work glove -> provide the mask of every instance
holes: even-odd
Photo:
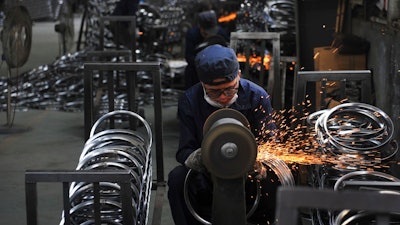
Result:
[[[258,180],[266,179],[267,175],[267,169],[261,162],[257,161],[256,161],[253,167],[253,170],[249,171],[250,178],[251,177],[253,177]]]
[[[198,172],[202,172],[202,173],[206,172],[206,169],[202,162],[201,152],[201,148],[198,148],[198,149],[191,153],[188,157],[185,162],[185,165],[189,168],[194,170]]]

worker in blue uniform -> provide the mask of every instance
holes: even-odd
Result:
[[[266,141],[276,132],[276,127],[271,116],[273,111],[268,93],[261,87],[248,80],[241,78],[238,60],[233,49],[216,44],[207,47],[198,53],[195,58],[195,66],[200,82],[185,91],[178,104],[178,116],[180,124],[180,136],[178,150],[176,154],[176,159],[180,164],[169,173],[168,180],[168,196],[172,214],[175,224],[180,225],[190,225],[201,224],[192,214],[188,209],[184,199],[184,183],[187,174],[190,168],[198,172],[188,185],[189,193],[192,199],[191,204],[196,211],[201,213],[207,218],[211,213],[212,187],[212,183],[206,170],[201,161],[201,145],[203,138],[203,126],[206,120],[212,113],[221,108],[231,108],[237,110],[245,116],[250,124],[250,130],[256,136],[256,141],[261,142]]]
[[[113,41],[118,45],[123,45],[129,49],[132,49],[133,40],[136,39],[136,30],[132,29],[131,22],[125,21],[111,21],[109,27],[113,35]],[[139,0],[120,0],[115,3],[115,7],[112,13],[112,16],[136,16],[136,13],[139,7]]]
[[[215,43],[217,39],[219,43],[226,46],[230,39],[229,34],[225,29],[218,24],[218,20],[215,11],[211,10],[205,10],[197,14],[197,25],[191,28],[186,32],[185,41],[185,59],[188,64],[185,69],[185,89],[186,89],[199,82],[195,68],[194,64],[194,60],[199,47],[208,40]]]

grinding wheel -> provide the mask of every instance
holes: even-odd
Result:
[[[226,118],[230,118],[238,120],[238,121],[246,127],[249,127],[250,125],[246,117],[238,111],[233,109],[228,108],[224,108],[214,112],[208,117],[203,126],[203,135],[204,135],[208,132],[215,122],[221,119]]]
[[[257,154],[257,146],[254,135],[250,131],[248,128],[248,120],[243,116],[238,116],[239,112],[231,109],[221,109],[219,112],[212,114],[206,122],[208,131],[203,138],[202,147],[202,157],[203,163],[207,168],[210,173],[219,178],[230,179],[242,177],[246,175],[253,167]],[[245,119],[244,124],[235,118]],[[212,125],[210,121],[215,121]]]
[[[32,22],[29,13],[25,7],[20,6],[16,6],[8,10],[5,17],[4,24],[1,37],[2,41],[3,53],[4,53],[6,62],[9,68],[15,68],[23,66],[26,62],[30,54],[32,38]]]

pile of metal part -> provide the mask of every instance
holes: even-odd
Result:
[[[318,189],[332,189],[338,191],[348,189],[392,192],[398,194],[398,162],[399,156],[398,145],[394,136],[394,126],[389,116],[377,107],[363,103],[354,102],[341,104],[329,109],[317,111],[310,114],[307,110],[299,112],[294,109],[289,112],[288,120],[282,117],[281,111],[274,116],[276,124],[280,126],[277,135],[278,141],[273,140],[259,146],[258,160],[268,166],[279,179],[282,186],[289,185],[308,186]],[[332,225],[341,224],[372,224],[370,218],[366,218],[364,212],[346,210],[342,212],[330,211],[322,209],[312,209],[300,212],[301,220],[306,224]],[[348,223],[344,221],[356,220],[360,218],[364,221],[357,223]],[[278,161],[273,161],[276,157]]]
[[[383,168],[385,163],[393,158],[396,154],[398,150],[397,142],[393,139],[394,127],[393,122],[387,114],[378,108],[374,106],[362,103],[345,103],[328,110],[322,110],[315,113],[309,117],[310,121],[316,117],[318,118],[312,122],[317,140],[323,152],[338,157],[338,164],[335,166],[339,169],[348,170],[354,170],[372,168]]]
[[[86,142],[80,156],[78,165],[75,170],[100,170],[104,171],[111,170],[126,170],[131,172],[132,179],[131,180],[132,201],[135,224],[147,224],[150,201],[150,196],[152,181],[152,159],[151,155],[152,133],[150,125],[141,117],[137,114],[129,111],[120,110],[107,113],[98,119],[92,128],[89,139]],[[82,182],[76,183],[71,183],[69,191],[70,205],[71,203],[70,217],[73,224],[91,224],[94,220],[94,199],[93,195],[95,186],[91,183]],[[120,195],[120,187],[117,183],[107,182],[99,182],[100,196],[100,210],[101,224],[123,224],[122,209],[122,205]],[[134,131],[129,129],[119,128],[107,129],[101,130],[100,128],[106,124],[111,117],[129,118],[138,119],[144,126],[144,132]],[[59,224],[64,224],[64,216]],[[122,119],[119,124],[124,124]]]
[[[295,0],[266,0],[262,1],[252,0],[244,0],[240,7],[236,23],[236,28],[238,31],[251,32],[277,32],[280,34],[282,55],[295,55],[295,39],[296,35],[295,26]]]
[[[154,5],[145,3],[140,3],[136,14],[137,42],[137,46],[136,53],[140,59],[149,54],[171,52],[172,45],[180,44],[183,37],[183,30],[181,25],[185,19],[184,12],[182,8],[178,6],[168,6],[158,7]],[[107,49],[111,48],[114,49],[120,47],[115,45],[112,33],[107,25],[105,27],[103,37],[100,33],[100,21],[102,17],[112,15],[115,8],[116,0],[109,0],[105,1],[99,0],[89,0],[87,4],[87,13],[85,21],[85,47],[94,46],[100,46],[100,39],[104,38],[104,48]]]
[[[62,55],[56,62],[41,66],[21,75],[13,76],[9,80],[5,78],[0,79],[1,94],[0,101],[0,111],[5,111],[7,107],[7,95],[9,91],[7,87],[11,85],[11,107],[18,110],[39,109],[50,109],[68,111],[81,111],[83,104],[83,65],[87,61],[86,54],[89,50],[98,49],[100,42],[99,22],[101,17],[111,15],[115,7],[116,0],[101,1],[97,0],[88,0],[87,5],[87,13],[85,21],[85,49],[72,54]],[[171,72],[169,65],[172,56],[169,52],[173,44],[180,43],[183,37],[184,27],[182,27],[185,16],[182,8],[172,3],[164,7],[159,7],[152,5],[141,3],[137,15],[137,28],[144,33],[138,39],[138,49],[134,50],[138,61],[157,61],[162,64],[163,96],[167,101],[176,101],[181,91],[174,87],[173,83],[180,74]],[[151,96],[146,92],[151,92],[151,82],[145,73],[141,73],[138,81],[140,92],[138,104],[151,102]],[[250,17],[243,20],[238,20],[238,25],[248,32],[252,30],[245,26],[254,26],[254,21],[261,18],[256,12],[250,12]],[[103,35],[104,43],[104,50],[120,48],[114,44],[111,31],[106,28]],[[270,10],[277,5],[287,8],[290,3],[273,1],[264,2],[263,9],[268,3]],[[246,0],[242,7],[243,11],[258,8],[253,5],[262,3]],[[281,19],[290,21],[289,16]],[[279,22],[275,24],[283,24],[286,22]],[[263,18],[262,23],[267,24]],[[280,14],[275,11],[274,15]],[[116,98],[116,101],[123,101]],[[118,97],[123,97],[117,94]],[[279,27],[278,25],[272,27]]]
[[[71,54],[65,55],[51,64],[41,66],[18,76],[13,76],[9,81],[4,77],[0,77],[0,91],[4,94],[0,96],[0,111],[5,111],[7,108],[7,102],[8,82],[12,83],[11,94],[11,107],[18,111],[25,111],[31,109],[42,109],[66,111],[83,111],[84,86],[83,82],[84,72],[84,64],[90,60],[87,56],[90,51],[85,50]],[[173,82],[178,74],[172,72],[167,58],[160,55],[153,55],[151,59],[159,61],[162,66],[162,88],[164,103],[170,105],[176,104],[178,97],[182,90],[172,88]],[[152,90],[152,83],[151,76],[145,71],[137,73],[138,90],[137,101],[138,106],[153,103]],[[124,102],[125,97],[123,92],[116,94],[116,102]],[[110,62],[121,61],[117,58],[113,58]],[[122,103],[120,109],[126,109]]]
[[[6,111],[8,104],[8,92],[10,92],[10,107],[17,110],[40,109],[49,109],[67,111],[83,111],[83,85],[84,63],[92,60],[87,57],[88,52],[98,49],[100,42],[99,21],[102,16],[111,15],[115,7],[115,0],[103,1],[91,0],[87,2],[87,8],[88,12],[85,21],[86,29],[85,46],[84,50],[69,54],[64,55],[55,61],[49,64],[40,66],[20,75],[12,75],[10,79],[3,77],[0,78],[0,90],[2,94],[0,97],[0,111]],[[139,40],[139,47],[136,51],[137,61],[155,61],[160,62],[162,68],[163,96],[167,104],[172,104],[176,103],[179,95],[182,91],[177,88],[173,87],[174,81],[179,80],[177,68],[170,68],[169,62],[173,57],[166,52],[159,52],[151,46],[166,46],[165,43],[169,44],[179,42],[181,38],[179,30],[179,25],[184,18],[180,9],[168,7],[164,8],[160,12],[154,6],[141,4],[138,13],[137,23],[139,28],[150,32],[154,26],[160,26],[168,29],[163,31],[163,35],[157,34],[153,39],[145,38],[147,44],[140,45],[140,37]],[[139,105],[152,102],[152,85],[151,77],[145,72],[138,73],[138,81],[139,95],[137,101]],[[117,49],[121,46],[116,46],[113,40],[112,33],[106,29],[104,33],[104,50]],[[115,101],[121,102],[122,107],[119,109],[124,109],[124,97],[123,93],[116,93],[116,97]],[[120,60],[115,58],[110,60],[113,62]],[[161,37],[163,42],[159,42]],[[163,14],[164,11],[169,13]]]
[[[290,167],[291,172],[295,178],[296,185],[305,185],[320,189],[332,189],[336,191],[347,189],[362,189],[380,191],[394,191],[398,195],[398,188],[394,188],[388,184],[383,184],[378,182],[396,182],[400,180],[394,175],[393,167],[398,165],[398,145],[393,136],[394,132],[394,126],[389,116],[377,107],[363,103],[354,102],[352,103],[344,103],[332,108],[322,110],[309,114],[306,118],[307,129],[304,133],[312,139],[306,139],[311,149],[297,152],[293,149],[293,163],[285,161]],[[343,224],[373,224],[365,212],[346,210],[339,212],[316,209],[300,213],[304,224],[334,225]],[[300,159],[310,155],[319,160],[303,163]],[[287,174],[285,168],[281,168],[273,171],[277,174]],[[285,181],[288,176],[284,176],[281,180]],[[304,147],[300,142],[294,144]],[[356,223],[350,223],[350,221],[359,221]],[[270,158],[281,157],[277,155]],[[302,135],[302,132],[294,135]]]

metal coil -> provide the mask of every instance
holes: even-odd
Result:
[[[335,191],[339,191],[343,188],[343,183],[347,180],[356,180],[357,178],[360,180],[364,180],[368,179],[369,181],[378,180],[383,180],[391,182],[399,182],[400,180],[396,177],[389,174],[384,173],[375,171],[355,171],[346,174],[342,176],[335,182],[334,189]],[[361,219],[365,220],[366,219],[369,221],[373,219],[368,217],[372,214],[367,212],[361,211],[356,212],[351,210],[346,209],[341,211],[337,215],[332,213],[331,212],[330,224],[335,225],[342,225],[351,224],[351,222],[358,221]],[[395,194],[399,195],[400,193],[398,191],[388,190],[379,190],[379,193],[384,194],[382,193],[389,194]]]
[[[133,112],[122,110],[118,110],[104,114],[98,119],[93,126],[90,133],[90,137],[86,142],[81,154],[76,170],[130,170],[131,178],[132,204],[135,224],[147,224],[152,179],[152,159],[151,155],[152,133],[150,125],[141,117],[137,114]],[[70,214],[72,224],[91,224],[94,220],[94,186],[92,183],[80,182],[74,182],[70,184],[69,194],[71,207]],[[100,198],[100,211],[101,223],[110,224],[122,224],[123,220],[122,213],[120,193],[120,187],[117,183],[103,182],[99,182]],[[144,126],[144,132],[141,132],[118,128],[101,130],[100,124],[105,123],[109,117],[127,116],[139,120]],[[60,223],[63,224],[63,217]]]
[[[349,168],[353,167],[358,168],[358,166],[373,166],[391,158],[397,153],[398,149],[397,141],[393,140],[394,126],[392,121],[388,115],[379,108],[363,103],[345,103],[328,110],[324,110],[311,114],[307,120],[310,126],[313,127],[312,131],[315,132],[316,139],[324,152],[336,156],[339,161],[348,165]],[[357,164],[352,166],[352,162]]]
[[[313,177],[318,179],[319,188],[331,187],[337,191],[341,189],[345,180],[356,180],[358,177],[368,181],[383,180],[398,182],[398,178],[386,173],[385,166],[393,161],[398,150],[398,143],[393,139],[394,127],[392,121],[388,115],[379,108],[363,103],[344,103],[330,109],[318,111],[309,115],[307,121],[310,132],[314,133],[320,149],[324,153],[328,163],[317,170]],[[358,220],[360,218],[364,218],[365,214],[361,212],[346,210],[339,212],[328,212],[329,224],[345,224],[350,221]],[[323,217],[323,213],[317,209],[315,218],[320,224],[324,224]]]
[[[294,178],[292,173],[290,169],[284,161],[278,158],[271,155],[272,156],[262,162],[265,166],[267,166],[276,174],[279,179],[280,183],[284,186],[294,186],[295,184]]]

